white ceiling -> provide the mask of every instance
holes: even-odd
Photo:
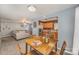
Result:
[[[68,8],[70,8],[78,5],[74,4],[37,4],[39,5],[35,4],[36,9],[37,8],[36,12],[32,12],[28,11],[27,6],[29,5],[25,4],[6,4],[8,5],[4,4],[2,5],[0,5],[0,17],[3,18],[7,18],[13,20],[18,20],[24,17],[31,19],[37,19],[44,16],[49,15],[52,13],[58,12]]]

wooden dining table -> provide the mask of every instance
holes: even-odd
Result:
[[[55,43],[57,42],[53,41],[55,40],[49,39],[49,42],[47,44],[44,40],[43,37],[39,36],[31,36],[30,38],[26,39],[25,43],[26,41],[26,53],[31,52],[32,48],[31,50],[32,47],[33,49],[34,50],[38,52],[43,55],[49,55],[52,50],[55,50]],[[33,43],[35,42],[34,41],[42,42],[38,45]]]

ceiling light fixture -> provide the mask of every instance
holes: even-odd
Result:
[[[36,7],[33,5],[29,5],[28,8],[29,11],[34,12],[36,11]]]

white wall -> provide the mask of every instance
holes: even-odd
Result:
[[[76,54],[77,55],[79,51],[79,8],[78,6],[75,10],[76,14],[75,12],[75,27],[74,34],[73,47],[73,54]]]
[[[0,35],[0,49],[1,49],[1,36]],[[0,27],[1,25],[1,20],[0,22]],[[0,33],[0,34],[1,35],[1,31]],[[1,30],[1,27],[0,29]]]
[[[0,32],[1,30],[1,19],[0,21]],[[1,31],[0,34],[1,35]],[[1,39],[1,36],[0,37]]]
[[[2,21],[1,26],[1,35],[4,36],[9,36],[10,33],[14,28],[12,23],[6,23],[8,22],[3,23]]]
[[[22,23],[14,22],[10,21],[6,19],[1,19],[1,29],[0,36],[3,37],[10,36],[10,33],[14,30],[25,30],[25,27],[21,27]]]

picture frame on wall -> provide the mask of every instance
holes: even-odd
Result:
[[[36,28],[37,27],[37,23],[35,22],[33,22],[33,27]]]

